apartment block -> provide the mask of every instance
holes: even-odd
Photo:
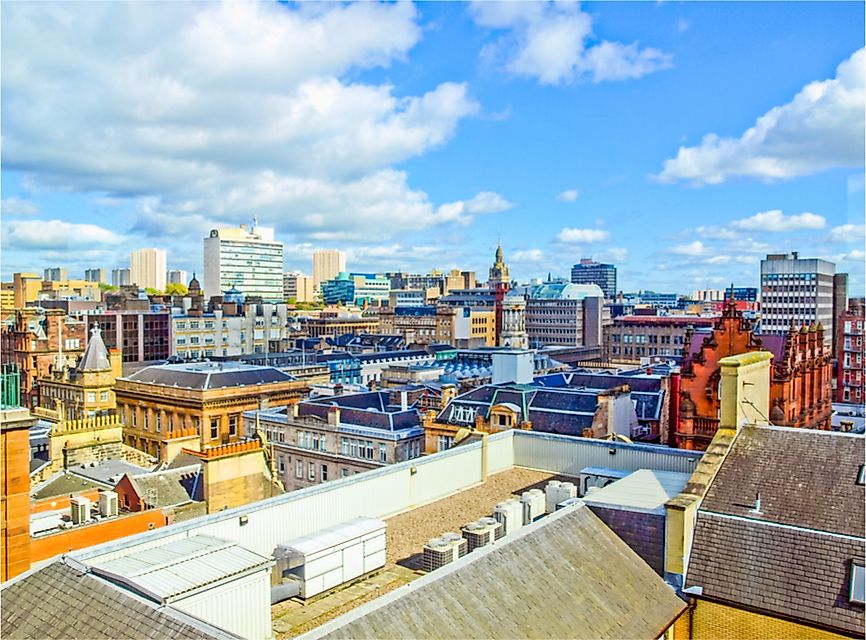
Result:
[[[130,273],[131,283],[145,289],[149,288],[161,291],[165,290],[166,280],[166,251],[158,248],[146,248],[131,252],[130,261]]]
[[[615,266],[611,264],[598,263],[590,259],[581,259],[581,261],[573,266],[571,272],[571,282],[575,284],[595,284],[601,288],[606,298],[612,299],[616,296],[617,290],[617,271]]]
[[[835,396],[835,401],[842,403],[863,404],[866,400],[866,377],[864,377],[864,367],[866,331],[864,331],[864,298],[858,298],[849,300],[848,310],[839,318],[838,338],[836,352],[836,379],[837,383]]]

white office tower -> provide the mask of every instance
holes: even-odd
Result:
[[[130,273],[131,283],[141,288],[150,288],[160,291],[164,291],[166,284],[166,250],[154,248],[146,248],[131,252]]]
[[[204,239],[204,294],[206,298],[222,295],[224,291],[234,287],[247,297],[259,296],[265,301],[283,301],[283,243],[274,240],[274,228],[258,227],[255,222],[250,230],[243,223],[237,228],[220,228],[211,230],[209,236]]]
[[[780,335],[787,333],[792,323],[797,327],[821,323],[825,330],[825,342],[829,345],[832,341],[835,264],[819,259],[800,259],[797,252],[787,254],[771,254],[761,261],[761,333]]]
[[[344,251],[334,250],[321,250],[313,252],[313,284],[316,290],[320,289],[320,284],[324,281],[330,280],[334,278],[341,272],[346,272],[346,260]]]

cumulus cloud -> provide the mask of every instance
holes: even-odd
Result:
[[[570,189],[564,191],[557,195],[556,200],[562,202],[567,202],[569,203],[574,202],[578,199],[579,195],[579,191],[576,189]]]
[[[596,82],[633,79],[671,66],[671,56],[655,48],[640,48],[637,43],[626,44],[604,40],[598,41],[593,34],[591,16],[581,10],[576,2],[495,2],[477,1],[470,4],[469,13],[477,25],[505,33],[499,39],[485,46],[482,57],[516,75],[533,77],[543,84],[561,84],[587,79]]]
[[[512,253],[509,259],[510,260],[516,263],[537,263],[542,262],[545,258],[544,252],[540,249],[534,248],[536,249],[519,250]]]
[[[857,225],[850,223],[834,227],[830,232],[830,240],[837,243],[858,242],[862,242],[864,234],[866,234],[866,225]]]
[[[678,245],[670,248],[671,253],[687,256],[700,256],[704,254],[706,248],[703,242],[697,240],[690,243]]]
[[[184,234],[198,244],[203,230],[215,224],[236,224],[257,214],[261,224],[316,240],[343,237],[385,238],[406,230],[471,221],[475,216],[504,210],[512,205],[499,194],[483,192],[450,202],[432,203],[425,192],[411,187],[407,175],[391,166],[446,143],[455,133],[461,120],[479,111],[464,83],[443,82],[418,95],[400,95],[393,86],[345,80],[350,73],[401,61],[422,36],[412,3],[330,5],[226,2],[165,4],[157,11],[143,3],[25,4],[4,5],[3,120],[3,167],[23,173],[25,180],[59,189],[98,194],[112,202],[135,203],[131,232],[142,235]]]
[[[864,111],[866,104],[866,49],[860,49],[839,65],[834,78],[812,82],[801,89],[790,103],[775,107],[757,119],[756,124],[738,138],[707,134],[698,146],[680,148],[675,158],[666,160],[657,179],[663,182],[689,181],[696,185],[719,184],[734,177],[754,177],[766,180],[783,179],[806,175],[836,167],[862,166],[864,157]]]
[[[589,229],[571,228],[565,227],[557,235],[557,241],[564,243],[574,243],[572,244],[603,242],[609,240],[610,236],[608,231],[596,229]]]
[[[807,229],[823,229],[826,225],[826,219],[822,216],[808,212],[792,215],[785,215],[779,210],[772,210],[764,212],[760,212],[748,218],[737,220],[732,223],[737,228],[748,230],[775,232],[783,232]]]
[[[36,203],[12,195],[11,197],[3,198],[0,204],[0,211],[3,215],[18,216],[34,216],[39,214],[40,210]]]
[[[97,225],[68,223],[60,220],[41,221],[29,220],[17,220],[3,224],[2,239],[3,246],[27,249],[41,249],[45,250],[74,248],[89,249],[116,245],[123,241],[122,236]]]

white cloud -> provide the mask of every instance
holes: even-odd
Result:
[[[740,229],[773,232],[785,232],[806,229],[820,229],[826,227],[826,219],[822,216],[808,212],[792,215],[785,215],[779,210],[771,210],[764,212],[760,212],[748,218],[734,221],[732,225]]]
[[[592,31],[592,20],[590,15],[582,11],[577,3],[563,2],[476,2],[470,5],[469,12],[476,24],[495,30],[505,30],[506,34],[482,49],[482,58],[503,66],[513,74],[537,78],[543,84],[557,84],[573,82],[588,78],[595,82],[622,80],[636,78],[671,66],[671,56],[655,48],[639,48],[637,43],[624,44],[605,40],[597,42]]]
[[[628,249],[617,247],[608,247],[597,254],[596,256],[598,260],[606,260],[615,263],[622,263],[627,261],[628,255]]]
[[[850,261],[860,261],[860,265],[862,268],[862,262],[866,257],[866,253],[862,250],[854,250],[845,255],[844,259]]]
[[[513,252],[508,260],[518,263],[535,263],[542,262],[545,258],[544,252],[540,249],[529,249],[525,250],[520,250]]]
[[[705,246],[701,241],[697,240],[687,244],[677,245],[670,248],[670,252],[678,255],[693,256],[700,256],[704,254]]]
[[[849,224],[846,224],[834,227],[830,232],[830,240],[833,242],[845,243],[850,242],[862,242],[864,234],[866,234],[866,226],[862,225]]]
[[[733,240],[739,238],[739,233],[734,230],[725,227],[713,225],[698,226],[695,230],[697,234],[705,238],[725,240]]]
[[[507,209],[512,204],[499,194],[486,192],[444,204],[432,203],[426,193],[410,187],[407,174],[390,167],[449,141],[461,120],[479,111],[465,84],[444,82],[419,95],[399,95],[393,86],[345,80],[346,74],[402,60],[422,35],[412,3],[331,5],[227,2],[165,4],[157,11],[145,3],[37,4],[4,5],[3,118],[3,167],[23,173],[22,181],[69,191],[91,192],[111,203],[137,202],[131,233],[158,236],[172,232],[171,242],[200,246],[203,231],[217,223],[234,225],[258,213],[261,223],[317,241],[343,237],[385,239],[403,231],[471,221],[475,216]]]
[[[556,200],[562,202],[567,202],[569,203],[574,202],[578,199],[579,195],[579,191],[576,189],[570,189],[564,191],[557,195]]]
[[[567,227],[562,229],[557,236],[557,241],[565,243],[586,243],[603,242],[609,240],[610,234],[606,230],[570,228]]]
[[[18,216],[34,216],[39,214],[40,210],[36,203],[12,195],[11,197],[3,198],[0,204],[0,211],[3,215]]]
[[[100,226],[89,224],[77,224],[56,220],[45,221],[25,220],[17,220],[4,224],[2,234],[2,246],[24,249],[60,250],[65,249],[88,249],[96,247],[110,247],[123,241],[123,237]]]
[[[721,137],[715,134],[706,135],[699,146],[680,148],[676,157],[665,161],[662,172],[656,178],[662,182],[689,181],[697,185],[718,184],[735,177],[755,177],[767,180],[783,179],[806,175],[834,167],[862,166],[864,157],[864,109],[866,105],[866,49],[860,49],[839,65],[834,78],[807,84],[789,103],[775,107],[757,119],[756,123],[739,138]]]

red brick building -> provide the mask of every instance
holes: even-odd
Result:
[[[767,421],[775,425],[829,430],[831,412],[831,355],[824,343],[824,328],[820,325],[804,326],[799,329],[792,327],[785,336],[755,335],[750,322],[734,304],[728,303],[710,331],[689,332],[689,352],[682,366],[679,419],[675,435],[675,446],[688,449],[704,450],[718,428],[719,404],[720,360],[725,357],[760,350],[770,351],[773,355],[770,385],[770,414]]]
[[[15,317],[10,326],[4,328],[2,334],[2,351],[5,363],[17,365],[21,373],[21,405],[34,408],[38,403],[38,389],[36,383],[37,378],[50,376],[51,367],[55,366],[58,355],[62,354],[68,364],[74,364],[83,353],[87,343],[87,324],[85,320],[67,316],[62,310],[47,310],[31,308],[16,311]]]
[[[836,348],[837,369],[836,374],[837,384],[835,401],[841,403],[863,404],[866,399],[866,392],[863,368],[864,364],[864,298],[850,299],[847,311],[841,315],[838,321],[838,328]]]

